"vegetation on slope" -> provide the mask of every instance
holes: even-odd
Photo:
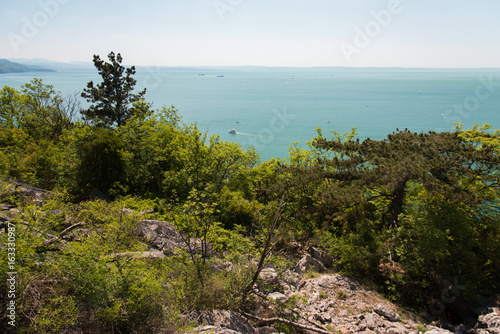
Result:
[[[195,126],[183,124],[175,107],[153,110],[142,94],[133,94],[134,80],[104,80],[97,88],[89,84],[85,97],[94,99],[83,120],[74,119],[78,108],[74,100],[66,101],[49,85],[35,78],[19,91],[9,87],[0,89],[0,173],[58,194],[38,204],[23,201],[7,183],[2,183],[1,202],[18,206],[11,220],[17,231],[17,253],[19,329],[28,332],[59,332],[74,329],[105,332],[141,332],[160,328],[174,332],[185,325],[179,315],[199,309],[252,307],[248,297],[256,268],[245,254],[261,255],[263,245],[274,245],[275,253],[296,241],[306,244],[320,244],[335,256],[337,269],[371,283],[400,304],[417,308],[432,305],[454,281],[461,290],[451,289],[441,312],[452,316],[460,304],[473,304],[482,295],[498,293],[500,278],[500,160],[500,131],[493,131],[487,126],[465,130],[458,126],[454,132],[434,133],[415,133],[398,130],[383,140],[357,140],[355,132],[325,138],[321,132],[311,141],[309,151],[291,146],[288,160],[260,162],[256,152],[202,133]],[[184,251],[164,260],[117,256],[113,254],[147,250],[147,243],[136,234],[140,219],[153,218],[170,222],[186,234],[209,242],[219,255],[219,260],[190,255]],[[93,59],[102,77],[132,75],[134,71],[121,67],[121,55],[110,55],[106,67],[98,56]],[[0,267],[7,268],[6,234],[2,234]],[[222,259],[232,263],[231,271],[215,270],[216,262]],[[71,238],[55,237],[80,222]],[[2,303],[7,300],[6,285],[1,285]],[[121,88],[125,94],[103,94]],[[2,269],[0,279],[6,282],[6,270]],[[124,206],[136,212],[123,214]],[[2,323],[7,322],[6,313],[2,313]],[[153,208],[142,216],[137,212]]]

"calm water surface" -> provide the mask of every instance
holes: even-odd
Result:
[[[321,127],[326,137],[329,131],[347,132],[355,126],[361,138],[381,139],[398,128],[414,131],[448,131],[453,129],[453,122],[463,122],[467,128],[476,123],[488,123],[500,129],[500,69],[445,70],[433,69],[365,69],[332,68],[306,69],[215,68],[201,69],[163,68],[145,68],[139,67],[136,74],[137,86],[148,88],[146,98],[157,110],[164,105],[177,107],[185,123],[196,123],[200,130],[213,134],[219,134],[223,140],[238,142],[247,147],[252,144],[260,153],[262,160],[267,160],[273,157],[288,157],[288,145],[298,141],[302,147],[315,136],[315,127]],[[80,71],[76,71],[11,74],[0,74],[0,84],[18,88],[35,77],[43,79],[44,83],[52,85],[64,95],[81,92],[89,80],[99,81],[97,71]],[[227,133],[231,129],[235,129],[237,134]]]

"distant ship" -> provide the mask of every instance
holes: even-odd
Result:
[[[224,75],[217,75],[217,77],[224,77]]]
[[[235,129],[232,129],[228,131],[230,134],[236,134],[237,133]]]
[[[205,76],[205,74],[199,74],[199,76]]]

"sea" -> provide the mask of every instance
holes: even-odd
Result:
[[[287,159],[290,145],[307,148],[307,143],[316,136],[316,129],[321,128],[324,137],[332,137],[331,131],[344,134],[355,128],[361,140],[367,138],[382,139],[398,129],[407,129],[414,132],[443,131],[453,131],[455,122],[463,123],[465,128],[487,123],[500,130],[500,69],[431,69],[379,68],[325,68],[203,67],[192,68],[170,67],[137,67],[137,89],[148,88],[144,99],[153,104],[154,109],[173,106],[178,109],[184,123],[197,125],[198,129],[210,135],[219,135],[222,140],[239,143],[245,149],[252,146],[258,151],[262,161],[277,158]],[[30,72],[14,74],[0,74],[0,88],[6,85],[17,89],[36,77],[51,85],[64,96],[79,95],[89,81],[100,82],[96,69],[77,69],[52,72]],[[81,98],[82,107],[89,104]]]

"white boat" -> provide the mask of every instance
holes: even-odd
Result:
[[[237,133],[235,129],[232,129],[228,131],[230,134],[236,134]]]

